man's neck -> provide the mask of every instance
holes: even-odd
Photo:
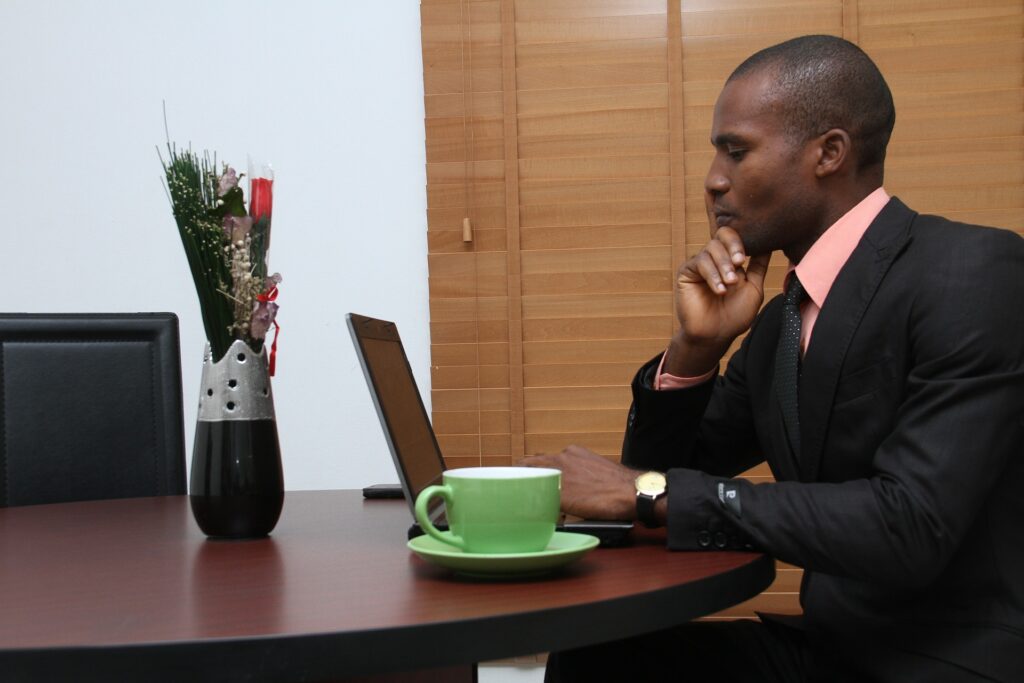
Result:
[[[831,199],[824,206],[820,216],[816,223],[816,228],[809,233],[809,238],[782,251],[792,264],[798,264],[818,239],[841,218],[860,203],[873,192],[882,186],[881,173],[864,178],[859,183],[850,183],[848,191],[842,192],[830,191],[827,196]]]

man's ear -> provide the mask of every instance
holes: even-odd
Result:
[[[847,131],[839,128],[833,128],[820,135],[817,139],[817,148],[818,157],[815,172],[817,177],[822,178],[836,173],[845,168],[849,167],[852,162],[851,138]]]

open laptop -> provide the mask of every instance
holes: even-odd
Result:
[[[348,326],[398,474],[403,494],[413,513],[417,495],[428,486],[441,483],[445,465],[443,457],[420,395],[395,323],[350,313],[347,317]],[[558,530],[590,534],[599,538],[602,545],[613,546],[626,544],[633,526],[631,521],[586,520],[568,518],[559,523]],[[438,497],[431,500],[430,519],[440,529],[447,529],[443,500]],[[415,520],[409,531],[410,538],[423,534]]]

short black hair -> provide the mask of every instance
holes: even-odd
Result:
[[[826,35],[810,35],[793,39],[759,51],[740,64],[729,78],[727,83],[751,73],[768,70],[775,78],[775,89],[772,94],[772,105],[777,106],[782,114],[786,131],[795,141],[803,142],[834,128],[846,130],[853,140],[859,169],[884,162],[886,149],[895,121],[895,110],[890,89],[875,63],[855,44],[838,37]]]

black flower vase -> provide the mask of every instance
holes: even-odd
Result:
[[[284,500],[283,475],[271,384],[265,351],[256,354],[243,340],[236,340],[221,360],[214,362],[208,345],[205,353],[190,478],[190,503],[195,520],[203,532],[211,538],[240,539],[264,537],[270,533],[278,521]]]

